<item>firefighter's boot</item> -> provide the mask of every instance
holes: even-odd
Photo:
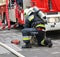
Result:
[[[52,47],[53,43],[52,45],[52,42],[50,38],[46,38],[44,42],[45,45],[49,47]]]
[[[32,48],[31,43],[30,45],[30,40],[24,40],[25,43],[26,44],[21,47],[23,48]]]

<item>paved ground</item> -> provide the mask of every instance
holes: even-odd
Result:
[[[23,43],[22,40],[22,36],[20,30],[12,29],[10,30],[8,30],[0,31],[0,42],[2,42],[6,44],[10,47],[22,54],[23,56],[28,57],[60,57],[60,39],[59,39],[53,40],[55,39],[52,40],[53,44],[53,47],[52,48],[44,47],[35,47],[28,49],[22,49],[21,47]],[[1,46],[0,47],[0,57],[18,57],[16,56],[9,51],[4,48]],[[21,40],[21,43],[18,45],[11,44],[11,40],[13,39],[17,39]],[[51,36],[52,38],[56,38],[60,37],[60,35],[55,35],[54,37],[52,33]],[[49,34],[49,36],[50,36],[50,35]]]

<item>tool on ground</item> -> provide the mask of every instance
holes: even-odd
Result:
[[[20,40],[16,39],[15,39],[10,42],[17,45],[20,44]]]

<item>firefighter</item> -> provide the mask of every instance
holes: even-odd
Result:
[[[31,37],[29,36],[33,36],[31,34],[32,32],[36,32],[38,34],[35,34],[37,39],[38,46],[45,46],[52,47],[52,43],[50,39],[46,38],[45,37],[45,30],[44,32],[45,28],[45,23],[44,18],[46,21],[46,17],[42,11],[41,11],[36,7],[31,7],[33,8],[28,8],[24,10],[24,14],[25,20],[24,29],[22,29],[23,41],[23,42],[26,44],[21,47],[24,48],[31,48],[32,46],[30,42]]]

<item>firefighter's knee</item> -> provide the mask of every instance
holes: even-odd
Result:
[[[23,40],[24,43],[30,43],[30,40]]]
[[[27,33],[24,29],[21,31],[23,36],[27,36]]]

